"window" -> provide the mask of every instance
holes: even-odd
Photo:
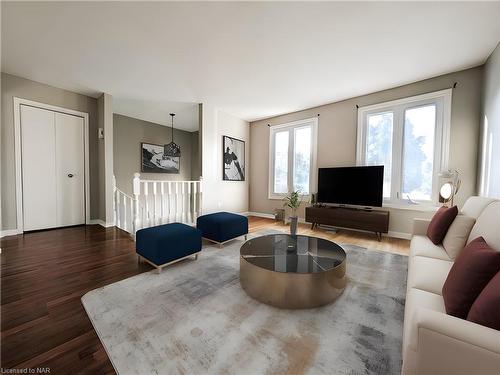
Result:
[[[317,118],[313,118],[270,127],[270,157],[269,180],[269,199],[280,199],[287,193],[293,190],[300,191],[302,195],[308,195],[316,188],[316,173],[312,172],[316,170],[316,142],[317,126],[318,122]]]
[[[384,165],[384,173],[383,194],[385,202],[397,204],[404,202],[437,203],[438,197],[438,175],[440,171],[447,169],[448,155],[450,113],[451,109],[451,89],[431,93],[380,104],[359,108],[358,115],[357,165]]]

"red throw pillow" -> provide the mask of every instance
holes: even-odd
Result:
[[[464,319],[466,318],[474,302],[489,282],[500,270],[500,252],[491,249],[481,236],[472,241],[464,248],[456,259],[449,273],[442,289],[442,293],[447,314],[455,316]]]
[[[439,208],[432,218],[427,230],[427,235],[430,240],[436,245],[441,244],[450,226],[453,222],[458,213],[458,208],[455,206],[448,208],[443,206]]]
[[[500,330],[500,271],[489,282],[474,302],[467,316],[467,320],[498,330]]]

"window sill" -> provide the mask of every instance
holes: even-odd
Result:
[[[283,197],[277,196],[268,196],[268,199],[271,200],[283,200],[284,196]]]
[[[268,195],[268,199],[271,200],[282,200],[288,195],[284,194],[282,195]],[[308,200],[310,196],[308,195],[304,195],[300,196],[302,199],[301,204],[304,203],[309,203],[309,201]]]
[[[434,212],[438,210],[440,206],[439,205],[429,204],[420,204],[400,203],[383,203],[383,208],[388,208],[402,210],[416,211],[425,212]]]

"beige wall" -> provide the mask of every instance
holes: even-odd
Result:
[[[484,67],[484,77],[482,109],[481,149],[479,155],[479,183],[481,195],[500,199],[500,43],[488,59]]]
[[[275,125],[319,115],[318,144],[318,167],[341,166],[355,165],[356,159],[357,105],[364,106],[449,88],[455,82],[459,82],[453,91],[451,125],[450,167],[460,170],[463,181],[457,201],[460,206],[468,196],[476,193],[476,182],[480,103],[482,75],[482,67],[470,69],[441,76],[399,87],[314,108],[250,123],[250,163],[252,167],[250,174],[250,212],[273,213],[275,208],[282,208],[282,202],[278,200],[268,200],[269,129],[267,124]],[[432,213],[409,210],[391,209],[390,232],[411,233],[411,219],[415,217],[430,217]],[[303,217],[304,213],[302,208],[298,216]]]
[[[16,205],[14,137],[13,97],[17,97],[88,113],[89,117],[90,175],[90,206],[91,218],[95,219],[99,218],[99,184],[97,138],[97,103],[96,99],[12,75],[2,73],[1,88],[1,190],[2,230],[16,229]]]
[[[118,188],[128,194],[132,194],[132,180],[135,173],[140,173],[142,178],[154,180],[191,180],[192,176],[192,161],[193,154],[192,139],[197,132],[190,132],[174,129],[174,141],[181,147],[181,165],[179,174],[155,173],[141,173],[141,141],[156,144],[163,144],[171,142],[171,130],[169,127],[133,118],[117,114],[114,114],[113,128],[114,140],[114,150],[113,154],[114,164],[114,172]]]

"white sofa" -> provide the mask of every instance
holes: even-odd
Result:
[[[407,290],[404,321],[403,350],[403,375],[446,375],[469,375],[476,374],[481,375],[500,374],[500,331],[499,331],[464,320],[446,314],[442,294],[442,288],[453,262],[442,245],[436,246],[425,236],[429,221],[417,219],[414,222],[414,233],[411,241],[408,268]],[[468,238],[467,243],[481,235],[493,249],[500,251],[500,201],[481,197],[470,197],[463,207],[460,213],[476,219],[475,223]]]

